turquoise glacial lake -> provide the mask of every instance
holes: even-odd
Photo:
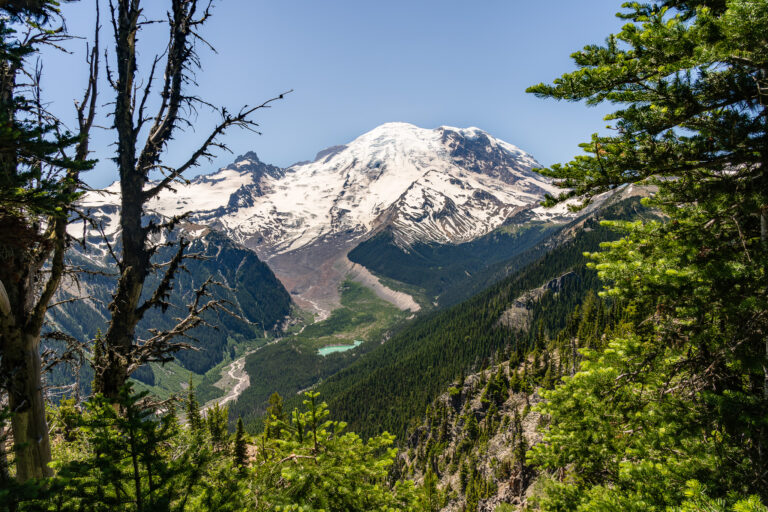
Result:
[[[318,350],[318,355],[325,356],[332,353],[340,352],[344,352],[354,348],[358,346],[364,342],[361,340],[355,340],[352,345],[334,345],[323,347]]]

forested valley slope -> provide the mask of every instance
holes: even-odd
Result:
[[[168,41],[147,71],[140,57],[148,25],[140,0],[110,1],[106,52],[98,21],[88,47],[86,83],[71,130],[45,110],[35,79],[44,71],[33,62],[44,46],[57,51],[68,36],[58,1],[9,1],[0,5],[0,486],[0,511],[463,511],[537,511],[768,512],[768,0],[676,0],[622,5],[618,32],[571,55],[576,68],[553,81],[528,88],[538,98],[612,105],[608,131],[591,136],[572,161],[541,168],[531,155],[476,128],[424,128],[392,122],[284,169],[262,163],[250,152],[216,173],[189,178],[188,171],[225,146],[224,135],[230,128],[257,128],[254,116],[288,93],[236,111],[223,110],[201,145],[175,168],[165,158],[179,130],[194,123],[195,73],[203,71],[200,31],[213,13],[195,0],[171,0],[163,25]],[[94,166],[91,130],[99,108],[107,108],[119,180],[105,191],[90,190],[80,175]],[[238,383],[239,394],[222,390],[222,371]]]

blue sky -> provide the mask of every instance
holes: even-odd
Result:
[[[567,160],[579,152],[577,144],[604,127],[607,109],[539,99],[523,92],[528,85],[549,80],[573,68],[569,54],[587,44],[600,42],[622,24],[615,16],[621,2],[616,0],[570,1],[566,0],[398,1],[223,0],[215,3],[214,14],[203,33],[218,53],[200,47],[203,69],[198,75],[197,94],[212,103],[235,109],[244,104],[255,104],[291,88],[295,91],[269,110],[256,114],[263,135],[233,129],[224,139],[236,155],[253,149],[263,161],[283,166],[312,157],[324,147],[344,143],[386,121],[404,121],[431,128],[442,125],[477,126],[532,153],[544,165]],[[66,117],[82,83],[84,41],[71,41],[70,56],[46,51],[44,93],[55,111]],[[202,110],[194,121],[194,128],[178,136],[167,156],[168,164],[180,163],[216,120],[216,116]],[[87,180],[94,186],[103,186],[116,178],[110,161],[112,136],[106,129],[95,136],[94,151],[100,163]],[[69,31],[86,37],[92,32],[94,0],[85,0],[63,7]],[[164,31],[150,26],[138,42],[144,63],[162,46]],[[197,172],[207,172],[231,162],[235,155],[221,154],[213,162],[204,164]],[[110,109],[111,90],[102,87],[103,113]],[[111,29],[103,18],[102,40],[110,43]],[[161,1],[145,0],[150,18]]]

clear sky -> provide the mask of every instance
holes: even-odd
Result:
[[[539,99],[524,92],[528,85],[553,79],[574,67],[568,55],[586,44],[601,42],[622,25],[615,15],[621,0],[475,0],[390,0],[377,2],[366,0],[222,0],[215,3],[214,15],[202,32],[218,53],[200,47],[203,69],[198,75],[197,94],[212,103],[234,109],[243,104],[255,104],[291,88],[294,92],[256,117],[263,135],[232,129],[224,139],[236,155],[253,149],[264,162],[285,166],[297,161],[312,159],[319,149],[346,142],[384,122],[405,121],[430,129],[441,125],[476,126],[527,151],[545,165],[569,159],[580,151],[577,144],[588,139],[590,134],[603,128],[606,109]],[[72,54],[44,53],[44,93],[55,111],[67,116],[82,83],[84,41],[69,42]],[[201,110],[192,129],[178,136],[168,154],[168,163],[179,163],[206,133],[217,117]],[[93,148],[100,163],[87,179],[93,186],[103,186],[116,178],[110,159],[112,136],[106,129],[97,135]],[[86,37],[92,32],[94,0],[85,0],[63,7],[69,31]],[[162,48],[165,32],[151,26],[138,41],[144,63]],[[235,155],[221,154],[213,162],[204,164],[197,172],[207,172],[231,162]],[[105,3],[102,7],[102,43],[112,43]],[[112,91],[102,86],[103,113],[108,112]],[[152,19],[160,0],[143,0]]]

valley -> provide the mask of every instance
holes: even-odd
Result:
[[[193,240],[191,250],[201,251],[206,259],[189,264],[191,280],[182,276],[170,300],[181,309],[194,286],[210,275],[222,280],[222,299],[234,305],[233,315],[218,313],[208,321],[223,326],[219,333],[202,326],[194,332],[202,350],[182,352],[178,365],[150,364],[134,374],[144,388],[164,398],[190,379],[206,402],[218,398],[224,392],[215,383],[233,368],[227,365],[244,358],[252,394],[269,384],[256,374],[264,364],[281,373],[292,364],[292,352],[311,371],[293,377],[295,383],[274,389],[289,393],[312,386],[344,367],[420,314],[461,300],[524,264],[500,268],[547,238],[558,227],[576,216],[565,209],[555,213],[537,206],[544,194],[555,190],[547,181],[531,171],[537,161],[525,152],[478,129],[443,127],[431,130],[404,123],[386,123],[346,144],[319,152],[315,160],[284,169],[261,162],[253,151],[237,157],[231,165],[159,195],[149,206],[158,223],[172,215],[189,212],[177,237]],[[102,192],[88,192],[81,203],[97,221],[96,227],[71,225],[72,236],[85,236],[90,249],[72,248],[68,258],[92,272],[77,286],[64,286],[60,295],[65,301],[77,295],[97,298],[64,305],[50,316],[55,327],[78,338],[93,339],[109,300],[110,247],[120,248],[118,190],[114,184]],[[346,353],[332,354],[319,363],[309,351],[357,342],[364,344]],[[94,317],[86,332],[70,318]],[[59,383],[72,378],[63,374],[55,376]],[[80,376],[86,389],[90,377]]]
[[[768,0],[625,2],[612,13],[596,2],[306,2],[227,2],[188,0],[2,0],[0,4],[0,512],[412,512],[768,512]],[[569,52],[573,63],[558,77],[565,45],[598,41]],[[556,110],[523,97],[568,103]]]
[[[224,394],[221,398],[215,399],[203,405],[201,410],[204,411],[215,403],[222,407],[237,399],[250,384],[250,379],[247,373],[244,371],[246,355],[234,361],[224,368],[224,373],[221,379],[213,385],[223,390]]]

